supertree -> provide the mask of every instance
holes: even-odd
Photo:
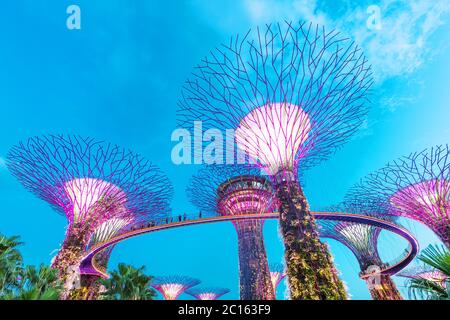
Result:
[[[444,287],[446,284],[447,276],[441,271],[430,266],[424,265],[417,265],[404,270],[403,270],[395,275],[398,276],[410,279],[423,279],[435,282]]]
[[[184,276],[165,276],[163,277],[157,277],[152,281],[151,286],[160,292],[163,296],[165,300],[176,300],[180,294],[192,287],[197,285],[201,282],[198,280],[190,277]]]
[[[195,288],[187,290],[186,293],[194,297],[198,300],[216,300],[220,298],[222,296],[230,292],[230,290],[226,288],[217,288],[213,287],[215,288]]]
[[[237,37],[214,51],[198,65],[191,79],[185,83],[179,103],[178,117],[180,126],[191,129],[200,120],[203,129],[236,129],[235,138],[228,148],[234,147],[234,142],[272,176],[280,204],[280,224],[285,246],[285,259],[290,290],[292,299],[345,299],[346,295],[343,285],[337,276],[327,249],[320,241],[310,209],[298,180],[298,168],[305,169],[332,155],[363,123],[367,110],[364,106],[368,90],[372,83],[371,71],[361,50],[350,40],[333,31],[327,32],[324,28],[303,23],[295,24],[287,23],[268,25],[262,30],[250,31],[241,39]]]
[[[388,214],[413,219],[422,223],[434,231],[446,246],[450,249],[450,151],[448,145],[440,145],[419,152],[415,152],[388,163],[385,167],[367,176],[351,189],[352,197],[358,197],[363,201],[370,201],[388,209]]]
[[[283,264],[279,263],[275,263],[269,265],[271,279],[272,285],[275,293],[276,295],[276,291],[279,284],[286,276],[285,268],[284,268]]]
[[[259,214],[271,212],[277,208],[271,181],[260,175],[260,170],[248,165],[209,165],[199,170],[198,174],[193,176],[187,189],[188,196],[193,204],[207,214],[231,216],[250,214]],[[264,242],[262,229],[264,221],[259,218],[232,221],[237,233],[240,283],[240,299],[245,300],[271,300],[275,299],[274,291],[271,282],[270,274]]]
[[[112,219],[129,219],[131,214],[136,220],[144,216],[148,219],[156,219],[168,214],[168,205],[172,192],[172,187],[160,170],[139,155],[118,146],[88,138],[76,136],[50,135],[31,138],[12,147],[7,157],[7,165],[12,174],[30,191],[40,198],[46,201],[57,211],[65,215],[68,221],[65,238],[52,266],[59,270],[60,276],[63,282],[79,264],[80,259],[85,251],[95,230],[105,222]]]
[[[320,236],[326,238],[331,238],[341,243],[351,250],[360,265],[361,275],[369,274],[381,269],[384,265],[380,257],[378,250],[378,240],[381,230],[381,228],[365,224],[355,223],[344,221],[323,220],[318,222]],[[400,293],[390,275],[384,274],[374,277],[369,277],[365,280],[371,295],[374,300],[402,300]],[[370,204],[354,202],[350,204],[343,204],[331,207],[331,211],[367,215],[377,217],[384,217],[385,219],[392,220],[379,208],[372,208]]]
[[[428,265],[423,264],[419,265],[416,265],[407,269],[403,270],[395,275],[406,278],[410,292],[414,298],[418,297],[427,299],[431,298],[430,291],[434,290],[435,291],[442,292],[443,294],[449,296],[444,292],[448,292],[448,279],[447,275],[443,272]],[[418,281],[418,287],[425,287],[431,290],[429,291],[427,290],[419,295],[416,294],[417,283],[413,283]]]

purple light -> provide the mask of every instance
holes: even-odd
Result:
[[[154,279],[151,285],[162,294],[165,300],[177,300],[178,296],[188,289],[200,283],[200,281],[196,279],[190,277],[182,276],[168,276],[164,277],[158,277]]]
[[[216,300],[230,291],[229,289],[223,288],[194,288],[186,291],[186,293],[194,297],[199,300]]]
[[[255,109],[244,117],[237,128],[235,135],[238,147],[247,152],[252,157],[259,160],[272,176],[282,170],[295,171],[296,162],[305,155],[305,150],[303,150],[303,145],[306,141],[311,130],[311,123],[307,115],[300,107],[285,103],[272,103]]]
[[[7,157],[7,165],[11,173],[31,192],[48,203],[55,209],[67,217],[68,225],[65,238],[61,249],[51,265],[60,271],[60,277],[64,282],[69,270],[77,267],[93,236],[95,241],[107,238],[123,229],[117,221],[127,220],[142,221],[162,218],[168,214],[169,200],[172,194],[172,187],[161,171],[139,155],[115,145],[78,136],[49,135],[40,137],[33,137],[11,148]],[[108,255],[110,248],[104,252]],[[107,227],[108,223],[113,223]]]
[[[275,292],[280,282],[286,277],[286,273],[282,264],[272,264],[269,266],[270,270],[271,281]]]
[[[371,202],[387,211],[389,215],[400,216],[416,220],[424,224],[434,231],[448,248],[450,244],[450,153],[449,145],[441,145],[418,152],[413,153],[408,156],[400,158],[388,164],[383,168],[367,176],[351,190],[350,196],[359,201]]]
[[[278,205],[273,193],[272,182],[260,175],[260,170],[247,165],[209,165],[199,171],[192,179],[187,190],[188,195],[192,202],[207,215],[216,215],[229,216],[251,214],[262,214],[274,211]],[[246,219],[233,221],[238,237],[238,246],[240,291],[241,299],[246,300],[263,300],[275,298],[271,284],[269,270],[262,232],[263,220],[257,219]]]

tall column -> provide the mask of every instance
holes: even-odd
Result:
[[[369,285],[369,290],[373,300],[403,300],[403,299],[396,285],[392,279],[390,275],[381,275],[379,279],[380,279],[379,284],[373,284]]]
[[[288,280],[292,300],[302,300],[306,299],[323,300],[329,300],[346,299],[347,295],[343,283],[339,278],[327,246],[320,241],[314,217],[311,215],[308,203],[298,182],[294,179],[282,179],[277,182],[276,190],[278,199],[280,203],[280,225],[284,240],[285,252],[285,256]]]
[[[270,274],[262,231],[263,220],[255,220],[237,221],[234,224],[237,231],[238,239],[239,272],[240,276],[240,296],[241,300],[275,300],[274,290],[271,281]]]
[[[403,300],[403,299],[396,285],[392,279],[390,275],[376,275],[376,276],[367,278],[366,283],[373,300]],[[368,258],[360,261],[360,266],[361,270],[366,270],[361,273],[369,273],[370,268],[374,266],[381,269],[383,264],[378,254]]]

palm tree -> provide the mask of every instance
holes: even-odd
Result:
[[[6,295],[11,294],[20,282],[23,269],[23,259],[17,247],[23,244],[19,241],[20,237],[16,236],[8,237],[0,234],[0,298]]]
[[[56,300],[58,299],[62,289],[62,284],[58,276],[58,271],[56,270],[41,264],[38,270],[35,266],[28,266],[25,268],[22,280],[15,296],[11,298],[18,300]]]
[[[0,235],[0,300],[52,300],[57,299],[62,286],[59,280],[57,271],[43,265],[37,269],[33,266],[24,266],[22,256],[17,247],[23,243],[19,241],[20,237],[16,236],[8,237]]]
[[[145,267],[135,268],[132,266],[121,263],[118,266],[118,271],[112,271],[110,279],[101,280],[101,282],[105,288],[105,292],[102,295],[104,299],[111,300],[152,300],[156,295],[156,293],[150,286],[153,277],[146,275],[144,272]]]
[[[450,300],[450,252],[443,246],[435,246],[431,245],[424,249],[418,258],[424,263],[445,275],[446,279],[442,281],[437,281],[423,278],[411,279],[408,284],[410,297],[414,299],[441,300]]]

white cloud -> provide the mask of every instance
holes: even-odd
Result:
[[[443,50],[447,44],[443,39],[439,42],[432,38],[444,23],[444,19],[450,16],[450,0],[381,0],[377,1],[369,0],[364,1],[356,0],[339,1],[339,2],[311,0],[246,0],[242,2],[237,2],[233,5],[215,6],[203,2],[194,2],[195,9],[199,14],[199,18],[205,19],[214,28],[226,38],[239,32],[243,32],[250,27],[259,26],[272,22],[304,20],[323,25],[329,29],[334,28],[340,30],[346,35],[354,39],[363,49],[374,70],[374,77],[380,84],[388,79],[411,74],[424,64],[437,53]],[[367,22],[371,14],[366,11],[370,5],[376,5],[380,8],[381,20],[381,30],[368,29]]]
[[[383,0],[376,3],[380,7],[381,19],[381,30],[369,29],[366,23],[370,15],[367,11],[369,4],[360,6],[360,2],[350,1],[345,2],[343,6],[337,7],[321,7],[322,2],[302,0],[290,1],[270,0],[266,1],[254,0],[246,0],[245,4],[249,17],[256,26],[267,22],[285,20],[305,20],[341,30],[356,40],[359,45],[364,48],[365,53],[373,67],[375,79],[381,82],[389,78],[409,74],[415,71],[436,53],[436,45],[430,45],[430,37],[444,24],[443,19],[446,14],[450,13],[450,2],[446,0],[427,1],[423,0]]]

